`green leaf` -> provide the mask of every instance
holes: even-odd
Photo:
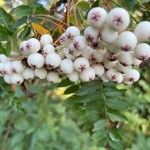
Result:
[[[0,8],[0,23],[1,23],[8,27],[9,26],[13,23],[13,18],[2,8]]]
[[[126,116],[121,113],[117,111],[110,111],[109,109],[108,116],[109,116],[111,120],[120,121],[127,121],[127,120]]]
[[[13,9],[11,13],[18,17],[30,16],[33,12],[33,10],[30,6],[24,5],[20,5],[22,6],[19,6],[14,9]]]
[[[95,80],[96,81],[91,81],[87,83],[83,83],[79,89],[75,94],[79,96],[88,95],[89,95],[93,94],[99,90],[99,88],[100,82]]]
[[[12,147],[18,144],[23,140],[24,136],[25,135],[21,132],[17,132],[19,133],[14,134],[10,142],[10,143]]]
[[[9,40],[6,45],[6,55],[9,56],[11,51],[11,42]]]
[[[129,10],[132,10],[136,8],[135,6],[138,4],[138,0],[124,0],[124,2]]]
[[[122,139],[119,133],[119,131],[111,130],[111,132],[110,130],[108,134],[109,136],[112,141],[117,141],[115,142],[120,141],[122,140]]]
[[[0,52],[8,56],[10,55],[11,49],[11,42],[10,41],[6,41],[5,44],[1,44],[0,42]]]
[[[27,118],[18,118],[15,123],[14,125],[16,129],[21,130],[26,130],[30,127],[29,122],[25,119]]]
[[[14,97],[20,98],[24,96],[24,94],[21,88],[19,87],[17,87],[15,93],[14,92]]]
[[[125,93],[126,89],[125,90],[123,89],[124,90],[119,90],[114,87],[105,87],[104,90],[106,96],[111,97],[117,97],[121,96]]]
[[[96,92],[93,96],[92,94],[88,95],[84,95],[80,96],[74,95],[65,100],[64,103],[65,106],[71,106],[79,103],[92,102],[99,100],[100,96],[98,91],[97,94]]]
[[[79,85],[74,84],[70,86],[65,90],[64,94],[71,94],[77,91],[79,87]]]
[[[64,79],[59,83],[56,85],[59,87],[66,87],[72,84],[74,84],[67,78],[65,79]]]
[[[0,111],[0,126],[3,125],[4,125],[8,118],[8,112],[4,111]]]
[[[104,130],[98,130],[95,132],[94,133],[92,136],[92,139],[93,137],[95,141],[96,140],[102,139],[107,137],[107,132],[104,128]]]
[[[27,23],[27,17],[26,16],[19,19],[16,21],[15,22],[13,25],[13,28],[17,28],[22,25],[26,23]]]
[[[36,9],[35,13],[38,14],[45,14],[49,12],[42,6],[44,5],[36,4],[38,3],[34,4],[34,5]]]
[[[89,9],[90,5],[88,2],[84,1],[80,1],[77,5],[77,7],[83,11],[87,11]]]
[[[102,0],[97,0],[92,4],[91,8],[98,7],[100,5],[100,1]]]
[[[117,142],[115,141],[109,140],[108,142],[109,146],[115,150],[124,150],[124,148],[122,143],[118,141]]]
[[[6,40],[7,42],[8,38],[8,35],[9,33],[6,27],[1,25],[0,26],[0,41],[5,41]]]
[[[104,129],[106,125],[106,120],[102,119],[103,120],[100,120],[94,123],[94,127],[93,131],[104,130]]]
[[[19,38],[23,40],[24,39],[31,33],[31,28],[27,26],[23,29],[23,31],[19,34]]]
[[[74,95],[68,98],[69,99],[64,100],[64,103],[63,103],[65,107],[69,107],[74,105],[79,102],[78,97]]]
[[[125,101],[116,97],[117,98],[110,98],[112,97],[106,99],[106,103],[109,108],[119,110],[123,110],[128,108],[128,103]]]

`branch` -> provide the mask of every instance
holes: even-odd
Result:
[[[4,141],[6,142],[10,134],[11,129],[13,121],[11,117],[7,127],[6,128],[4,135]]]
[[[21,88],[25,95],[29,98],[33,99],[34,98],[36,94],[35,93],[31,93],[29,90],[28,86],[27,81],[25,81],[21,84]]]

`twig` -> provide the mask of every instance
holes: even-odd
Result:
[[[60,24],[64,24],[62,25],[66,26],[68,25],[64,22],[57,19],[56,18],[49,15],[39,14],[40,15],[35,15],[32,17],[41,17],[45,18],[45,17],[56,21]]]
[[[51,20],[48,20],[42,17],[36,16],[34,17],[40,19],[47,21],[48,22],[50,22],[56,25],[57,26],[61,27],[63,30],[64,32],[65,30],[63,27]]]
[[[36,94],[35,93],[31,93],[29,90],[28,86],[27,81],[25,81],[21,84],[21,88],[25,95],[29,98],[33,99],[34,98]]]
[[[10,119],[8,126],[6,129],[5,133],[4,134],[4,141],[6,142],[10,134],[11,128],[13,121],[14,120]]]

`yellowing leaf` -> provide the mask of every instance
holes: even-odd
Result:
[[[36,23],[32,23],[31,25],[34,30],[39,34],[41,35],[46,34],[50,34],[50,33],[46,28],[41,25]]]

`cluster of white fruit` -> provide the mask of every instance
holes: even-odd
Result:
[[[150,41],[150,21],[143,21],[136,26],[134,33],[129,31],[125,31],[130,23],[130,17],[128,13],[125,9],[121,8],[116,8],[112,9],[108,14],[106,10],[100,7],[97,7],[90,10],[88,14],[87,18],[89,25],[84,31],[84,35],[81,35],[80,31],[77,27],[73,26],[68,27],[66,31],[60,36],[61,51],[57,52],[55,47],[53,45],[53,40],[51,36],[47,34],[41,36],[40,40],[33,38],[23,42],[20,45],[20,51],[26,58],[26,64],[20,61],[13,61],[9,58],[4,55],[0,55],[0,73],[4,78],[5,82],[12,84],[21,84],[25,80],[32,80],[36,77],[40,79],[45,79],[46,77],[48,82],[57,83],[65,76],[64,75],[68,77],[70,81],[75,82],[79,81],[86,82],[96,79],[100,79],[105,82],[112,81],[118,83],[132,84],[132,83],[137,81],[140,77],[140,72],[136,69],[142,61],[147,60],[150,56],[150,46],[146,43],[142,43]]]

